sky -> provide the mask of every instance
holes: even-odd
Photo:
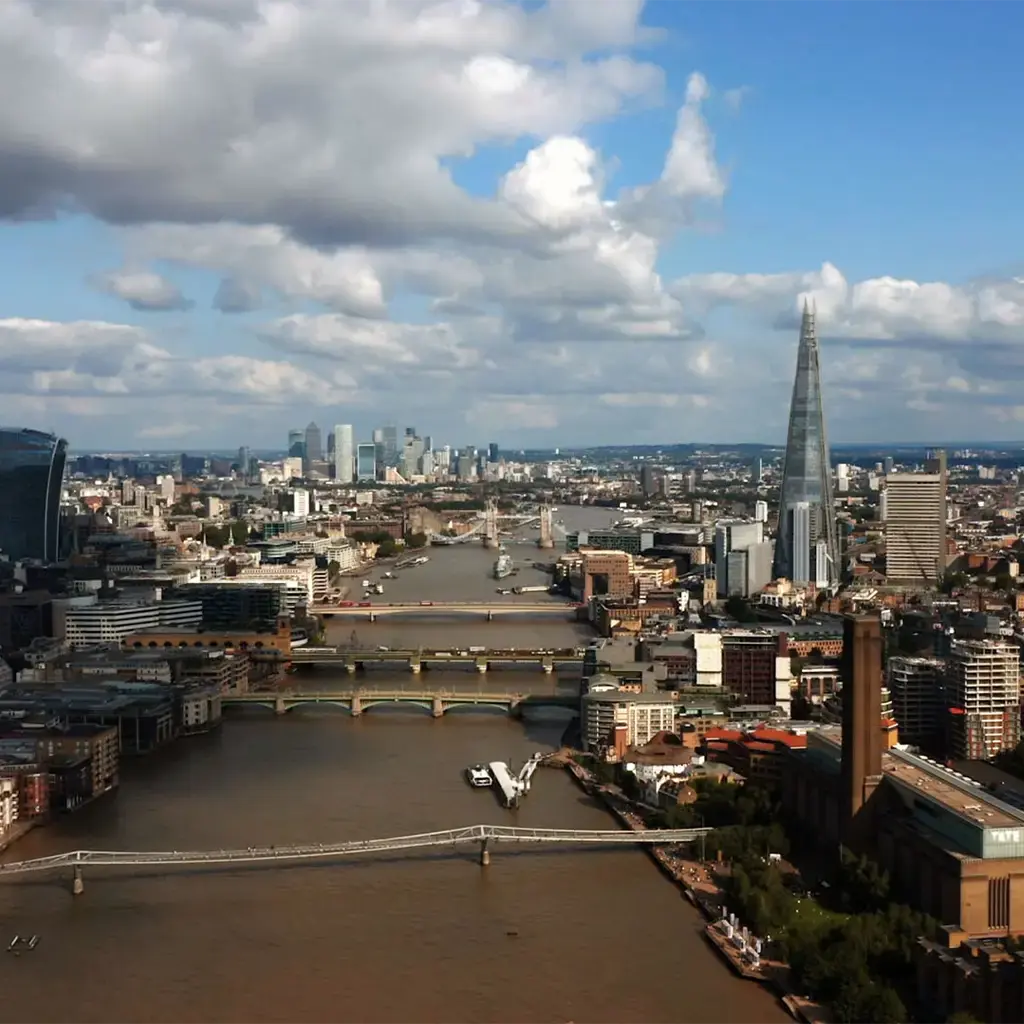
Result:
[[[517,447],[784,441],[802,302],[816,306],[827,426],[833,444],[1024,439],[1024,142],[1019,61],[1024,5],[1007,3],[702,3],[587,0],[512,3],[465,0],[5,0],[0,6],[0,387],[0,423],[57,431],[77,450],[284,448],[289,427],[354,423],[359,439],[381,424],[412,425],[439,444]]]

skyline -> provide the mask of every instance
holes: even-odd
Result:
[[[35,90],[0,114],[0,391],[4,421],[56,432],[82,450],[278,449],[294,420],[355,424],[358,440],[380,422],[415,422],[453,445],[496,438],[507,449],[686,443],[783,445],[803,299],[817,304],[826,420],[832,444],[943,444],[956,435],[1006,443],[1024,438],[1024,406],[1014,393],[1024,370],[1024,283],[1015,177],[1024,142],[1002,128],[1013,117],[1012,46],[1024,25],[1020,5],[872,5],[753,5],[737,20],[727,4],[348,4],[344,26],[330,17],[336,3],[270,4],[175,0],[117,15],[113,4],[43,6],[18,0],[0,7],[0,72],[36,81]]]

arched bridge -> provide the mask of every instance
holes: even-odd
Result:
[[[84,867],[131,868],[154,866],[212,866],[299,862],[418,849],[479,845],[481,865],[489,865],[489,843],[539,844],[554,846],[580,846],[646,844],[663,845],[690,842],[712,830],[708,828],[634,831],[619,830],[597,831],[525,828],[490,825],[475,825],[456,829],[380,839],[349,841],[331,844],[315,844],[187,851],[113,851],[79,850],[51,856],[0,864],[0,880],[72,867],[74,871],[74,893],[84,892],[83,871]]]
[[[382,616],[407,615],[428,615],[439,616],[457,614],[480,614],[490,621],[496,616],[519,615],[565,617],[578,614],[579,605],[563,601],[533,602],[511,600],[505,603],[495,602],[457,602],[427,601],[383,604],[367,602],[342,605],[313,604],[309,609],[311,613],[323,617],[354,617],[368,618],[371,622]]]
[[[310,705],[324,705],[338,707],[358,716],[375,706],[390,704],[403,704],[421,708],[440,718],[446,711],[458,708],[495,708],[517,714],[528,708],[559,708],[579,711],[579,697],[574,695],[546,694],[527,694],[478,691],[438,691],[357,689],[359,690],[312,692],[255,693],[222,696],[221,701],[223,707],[242,706],[263,707],[282,715],[298,707]]]

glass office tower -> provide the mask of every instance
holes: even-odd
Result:
[[[805,303],[802,320],[780,496],[778,531],[774,555],[773,576],[787,578],[800,587],[814,583],[821,587],[834,587],[839,581],[839,550],[837,525],[834,506],[830,457],[822,405],[818,342],[814,311]]]
[[[53,435],[29,429],[0,427],[0,551],[10,559],[36,559],[44,561],[57,561],[60,549],[60,505],[68,442]]]

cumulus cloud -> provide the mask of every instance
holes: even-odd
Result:
[[[945,344],[955,349],[983,343],[1018,345],[1024,341],[1024,280],[1013,278],[1002,280],[982,280],[962,285],[881,277],[850,283],[836,266],[826,262],[818,271],[762,275],[721,273],[694,275],[675,282],[669,290],[687,304],[706,312],[719,305],[737,305],[770,318],[781,328],[795,328],[805,299],[815,306],[820,333],[827,338],[854,343],[901,346]]]
[[[0,320],[0,393],[39,396],[105,396],[109,398],[182,395],[235,396],[263,404],[307,402],[323,404],[350,399],[356,382],[341,370],[316,374],[286,362],[264,360],[238,355],[213,356],[196,359],[179,358],[152,342],[146,331],[130,326],[99,322],[57,322],[17,319]]]
[[[231,277],[226,277],[221,280],[213,300],[213,307],[223,313],[240,313],[249,312],[259,308],[261,301],[260,290],[256,287]]]
[[[123,270],[93,276],[92,281],[94,287],[126,302],[134,309],[140,311],[160,311],[183,310],[191,308],[192,304],[173,283],[160,275],[152,272]]]
[[[277,225],[314,244],[399,244],[429,237],[511,242],[530,230],[509,206],[469,195],[454,183],[444,161],[467,157],[477,146],[576,131],[588,122],[617,115],[628,103],[654,98],[662,86],[662,71],[622,52],[637,41],[639,5],[568,0],[538,9],[474,2],[348,3],[340,19],[336,0],[248,3],[183,2],[131,5],[109,0],[50,5],[11,0],[0,6],[0,90],[19,99],[0,110],[0,215],[17,216],[59,207],[69,201],[111,223],[231,221]]]

